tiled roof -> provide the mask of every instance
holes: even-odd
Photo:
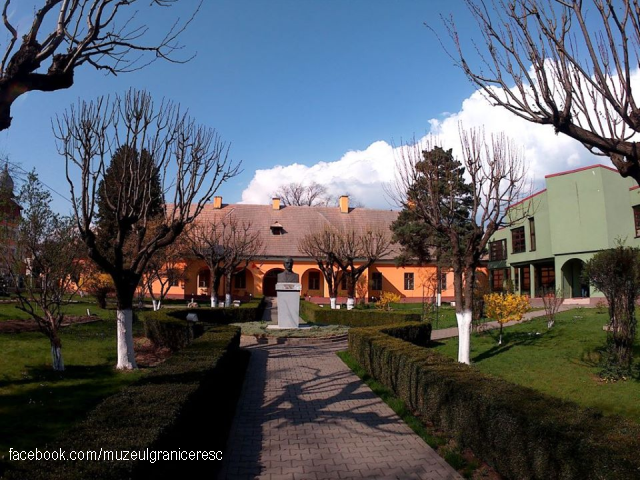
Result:
[[[265,244],[265,257],[307,257],[298,250],[298,242],[307,234],[321,229],[329,225],[339,228],[370,228],[378,225],[388,228],[398,215],[399,211],[358,208],[349,209],[349,213],[341,213],[339,207],[286,206],[276,210],[270,205],[234,204],[225,204],[219,209],[215,209],[213,204],[207,204],[198,219],[198,223],[207,222],[212,222],[231,214],[238,222],[251,222],[253,228],[263,232],[263,240]],[[282,225],[282,235],[273,235],[271,227],[276,224]],[[383,260],[392,260],[397,254],[397,245]]]

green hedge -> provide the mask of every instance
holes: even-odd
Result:
[[[187,346],[196,338],[202,335],[204,328],[202,323],[198,323],[169,316],[166,310],[159,310],[161,311],[147,312],[142,314],[144,326],[145,336],[157,346],[166,347],[174,351],[178,350]]]
[[[422,320],[420,314],[397,311],[384,311],[369,309],[357,309],[347,310],[345,309],[333,310],[327,305],[321,307],[311,302],[302,300],[300,304],[300,315],[309,323],[313,323],[331,325],[340,325],[352,327],[358,327],[377,326],[401,323],[411,321],[415,322]]]
[[[212,390],[219,395],[224,395],[224,389],[220,389],[220,376],[232,366],[232,360],[239,348],[240,332],[239,327],[217,326],[209,329],[189,346],[173,355],[134,384],[106,399],[90,412],[86,419],[72,428],[56,441],[55,445],[39,446],[41,450],[91,451],[109,450],[113,451],[157,449],[170,444],[172,435],[181,428],[181,422],[196,410],[205,415],[216,415],[220,412],[208,411],[200,406],[211,401]],[[144,461],[102,461],[39,461],[12,462],[13,469],[5,473],[5,478],[18,479],[33,479],[70,480],[91,478],[110,479],[135,478],[147,478],[149,472],[163,468],[163,460],[154,464]],[[212,470],[216,461],[211,461],[207,463]],[[180,462],[186,469],[191,462]]]
[[[256,297],[250,302],[244,303],[237,307],[220,307],[216,308],[206,307],[202,307],[190,309],[173,309],[167,310],[167,314],[176,318],[185,319],[189,313],[196,313],[200,322],[211,323],[223,325],[233,323],[241,323],[261,321],[266,305],[264,297]]]
[[[506,478],[529,479],[621,479],[640,478],[640,425],[618,417],[603,417],[599,411],[578,406],[479,372],[472,367],[462,364],[429,349],[416,346],[386,333],[390,330],[399,337],[398,328],[390,329],[378,327],[349,330],[349,352],[368,373],[393,391],[425,422],[430,423],[459,441],[462,446],[471,448],[477,456],[491,465]]]

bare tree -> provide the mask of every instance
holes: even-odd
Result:
[[[525,182],[525,170],[520,152],[502,135],[492,136],[490,142],[486,141],[484,134],[481,130],[466,131],[460,128],[460,139],[462,150],[462,163],[453,160],[452,153],[435,146],[435,139],[429,137],[422,143],[409,144],[400,149],[397,161],[397,175],[391,193],[395,201],[404,208],[415,209],[426,225],[435,231],[437,235],[448,240],[449,261],[453,271],[457,322],[459,331],[459,362],[470,364],[470,339],[476,270],[490,238],[498,228],[515,219],[507,217],[507,208],[524,194]]]
[[[336,308],[338,288],[342,280],[343,272],[338,264],[337,253],[340,249],[341,239],[340,235],[334,228],[327,226],[321,230],[309,233],[302,238],[298,244],[298,249],[307,256],[315,260],[327,283],[332,310]]]
[[[231,215],[218,218],[214,218],[206,224],[195,225],[188,234],[189,248],[194,255],[205,262],[211,273],[211,306],[216,307],[218,303],[217,294],[221,279],[225,277],[225,306],[231,306],[231,284],[233,275],[238,272],[238,268],[246,268],[250,261],[262,253],[263,241],[259,231],[253,229],[250,222],[240,222]]]
[[[35,2],[31,26],[24,35],[19,36],[18,26],[12,23],[12,11],[25,7],[11,5],[11,0],[3,0],[2,21],[8,35],[8,40],[0,61],[0,131],[9,128],[11,124],[11,106],[19,96],[31,91],[53,91],[69,88],[74,84],[75,69],[85,64],[114,75],[140,69],[159,58],[181,63],[189,59],[180,60],[174,56],[182,47],[176,40],[193,19],[200,7],[201,1],[191,16],[183,22],[178,19],[172,21],[166,32],[151,43],[145,43],[144,39],[150,37],[149,28],[144,22],[146,11],[154,7],[169,7],[178,0],[149,0],[145,2],[138,0],[117,1],[109,0],[39,0]]]
[[[476,48],[473,56],[463,50],[459,32],[452,17],[444,20],[455,46],[454,58],[457,64],[480,89],[492,104],[500,106],[529,122],[553,126],[555,130],[579,141],[594,154],[608,156],[623,177],[633,177],[640,185],[640,150],[635,136],[640,130],[640,109],[632,93],[640,57],[640,5],[637,0],[465,0],[482,33],[482,41],[475,43]],[[481,59],[478,64],[472,56]]]
[[[328,206],[336,201],[327,193],[326,187],[315,182],[308,184],[293,182],[282,186],[273,193],[272,197],[280,198],[284,206]]]
[[[371,265],[389,252],[391,243],[391,233],[389,229],[382,226],[373,226],[363,229],[349,228],[337,231],[341,239],[337,244],[338,248],[335,255],[336,261],[346,279],[347,293],[347,308],[352,309],[355,303],[355,292],[358,279]]]
[[[48,337],[50,341],[53,369],[57,371],[64,371],[62,344],[59,334],[59,330],[64,318],[63,308],[71,301],[76,290],[81,267],[79,256],[78,240],[73,220],[53,213],[50,208],[51,196],[43,187],[34,173],[30,173],[20,195],[20,202],[23,208],[22,217],[18,225],[17,236],[11,243],[3,242],[3,254],[5,262],[16,286],[21,285],[20,278],[24,271],[27,275],[27,279],[22,288],[15,288],[19,303],[18,308],[31,316],[37,324],[40,331]]]
[[[151,298],[154,311],[160,310],[162,304],[171,287],[184,280],[186,267],[184,260],[184,248],[177,242],[155,253],[149,262],[141,280],[142,284],[142,293],[147,291]]]
[[[228,160],[228,147],[214,130],[198,125],[176,105],[164,101],[159,105],[155,105],[148,93],[132,90],[122,97],[117,96],[111,101],[104,97],[92,102],[81,102],[57,118],[54,127],[60,153],[66,159],[66,175],[70,188],[74,214],[80,236],[87,248],[87,254],[101,269],[112,277],[116,289],[118,334],[118,369],[136,369],[132,332],[132,306],[134,294],[147,265],[155,252],[172,244],[188,225],[192,224],[223,182],[237,175],[239,167]],[[97,192],[106,173],[108,160],[125,145],[129,147],[118,171],[121,176],[105,205],[114,221],[115,232],[103,232],[113,238],[106,251],[99,239],[100,231],[94,228]],[[159,175],[163,194],[171,200],[169,205],[163,204],[163,215],[158,216],[151,209],[158,202],[153,193],[153,177]]]

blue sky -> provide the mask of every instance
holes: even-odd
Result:
[[[544,174],[596,162],[582,147],[566,139],[557,139],[551,130],[511,121],[506,112],[486,106],[467,79],[444,52],[434,34],[423,25],[426,21],[446,36],[439,16],[453,14],[462,32],[474,33],[474,25],[461,0],[340,1],[336,0],[205,0],[203,7],[182,38],[184,59],[196,52],[196,57],[184,65],[159,61],[140,71],[112,77],[86,66],[78,70],[73,88],[51,93],[33,92],[18,100],[13,109],[13,126],[0,134],[0,151],[27,171],[35,167],[44,182],[62,195],[68,196],[63,160],[57,153],[50,121],[79,99],[89,100],[105,94],[122,93],[130,87],[147,89],[154,97],[171,99],[186,107],[198,122],[217,129],[223,139],[231,143],[231,157],[242,162],[243,173],[220,189],[225,203],[245,202],[266,203],[279,184],[295,181],[324,183],[334,195],[348,192],[368,207],[391,208],[382,191],[382,184],[392,176],[393,145],[431,131],[451,142],[459,120],[468,125],[485,125],[489,131],[502,126],[526,149],[532,177],[539,183]],[[183,0],[175,7],[145,13],[143,19],[153,31],[163,31],[176,15],[186,18],[198,2]],[[12,19],[26,25],[31,11],[23,2],[15,2]],[[66,213],[70,205],[56,195],[54,209]]]

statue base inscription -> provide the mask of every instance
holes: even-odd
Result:
[[[300,293],[302,287],[300,283],[285,283],[276,283],[278,316],[278,323],[277,328],[282,329],[295,329],[299,328],[299,315]]]

